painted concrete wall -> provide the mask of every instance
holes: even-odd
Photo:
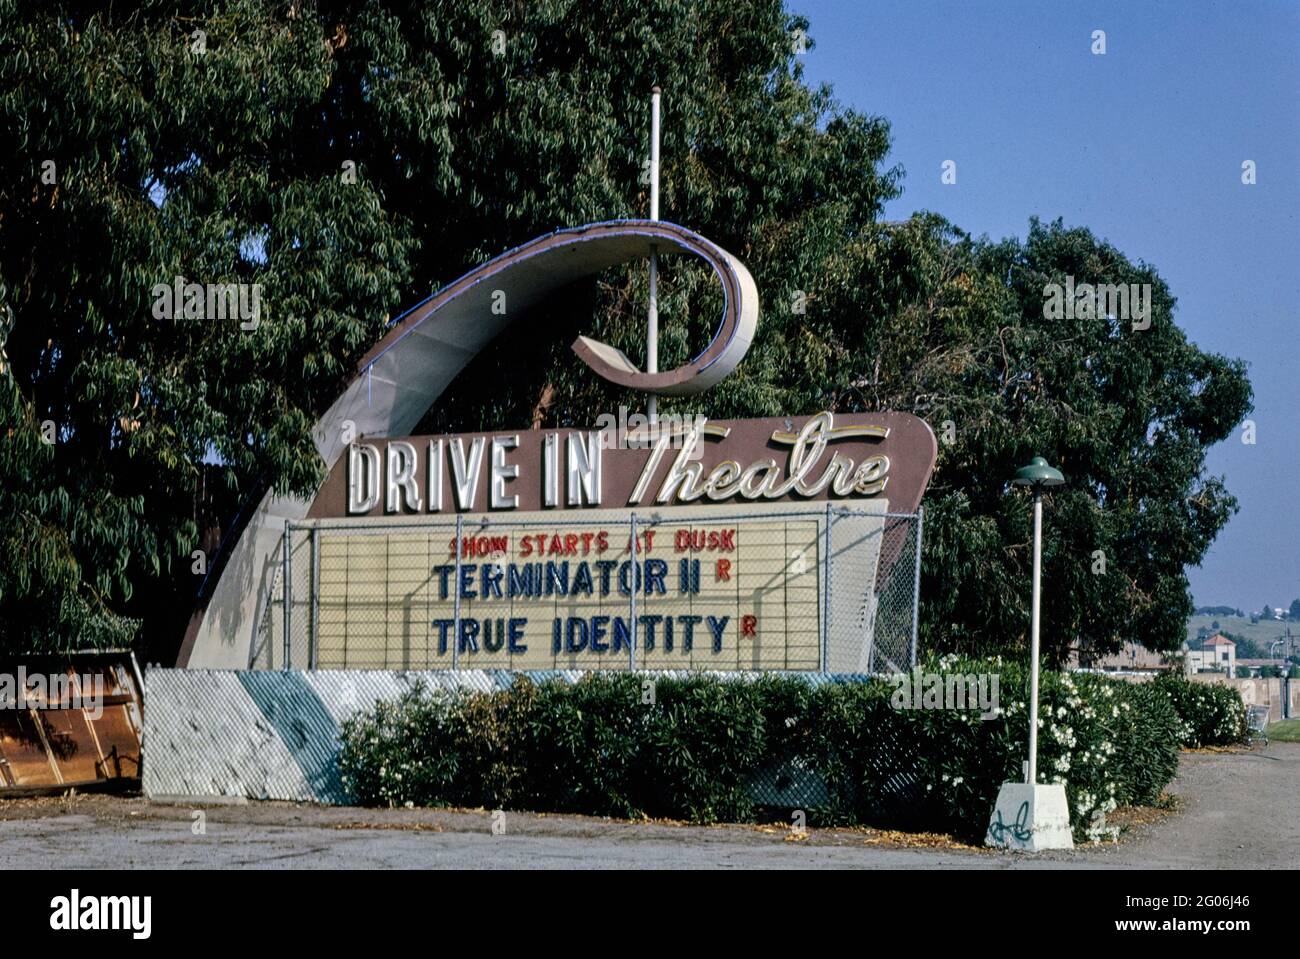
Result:
[[[430,687],[467,687],[485,690],[507,687],[510,677],[482,672],[299,671],[154,669],[146,673],[143,787],[146,796],[233,797],[343,803],[345,798],[337,769],[338,734],[344,719],[380,700],[396,698],[422,680]]]

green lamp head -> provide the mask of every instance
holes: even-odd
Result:
[[[1035,456],[1029,464],[1017,470],[1012,481],[1014,485],[1037,487],[1049,487],[1064,484],[1064,478],[1061,472],[1050,466],[1042,456]]]

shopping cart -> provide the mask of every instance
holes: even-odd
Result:
[[[1248,740],[1252,742],[1262,740],[1265,745],[1269,742],[1266,731],[1269,723],[1270,707],[1266,705],[1252,705],[1247,708],[1247,721],[1249,733]]]

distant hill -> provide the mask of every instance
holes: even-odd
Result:
[[[1205,607],[1198,607],[1194,610],[1195,615],[1204,615],[1236,617],[1241,617],[1249,615],[1245,611],[1236,607],[1220,606],[1207,606]]]
[[[1272,642],[1282,638],[1289,627],[1295,640],[1295,649],[1300,650],[1300,622],[1269,620],[1252,623],[1249,617],[1201,614],[1192,616],[1187,623],[1187,639],[1195,639],[1202,627],[1213,632],[1212,623],[1219,622],[1219,632],[1245,638],[1255,645],[1255,650],[1244,650],[1238,646],[1237,658],[1263,658],[1269,656],[1269,647]]]

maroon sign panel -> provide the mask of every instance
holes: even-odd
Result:
[[[891,512],[913,512],[918,506],[935,463],[938,446],[928,425],[910,413],[820,413],[813,416],[734,420],[663,416],[652,425],[639,416],[602,417],[593,430],[547,429],[397,438],[363,438],[352,444],[330,474],[311,507],[309,518],[332,518],[578,509],[642,509],[693,504],[757,504],[782,502],[887,500]]]

